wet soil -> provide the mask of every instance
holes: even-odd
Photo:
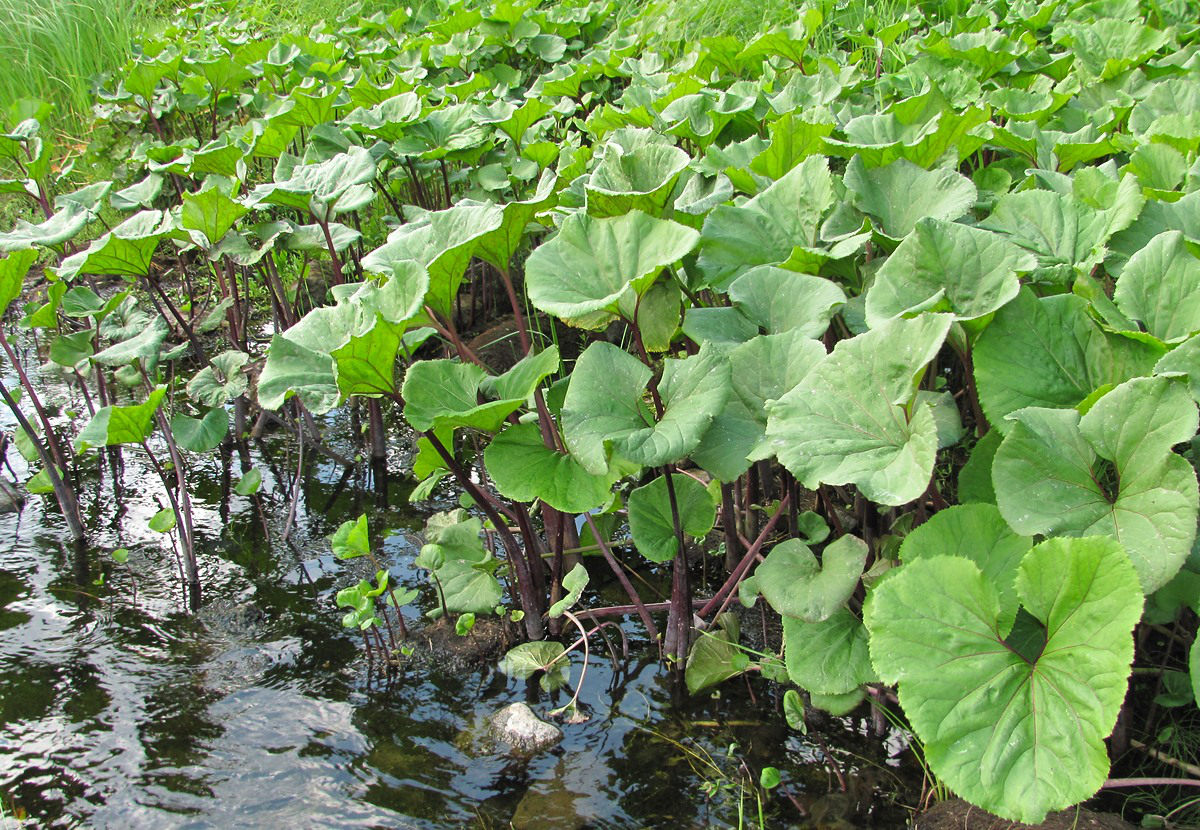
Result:
[[[1112,814],[1095,812],[1081,807],[1050,813],[1044,822],[1034,825],[1024,824],[997,817],[958,798],[936,804],[916,821],[916,830],[1132,830],[1135,826]]]

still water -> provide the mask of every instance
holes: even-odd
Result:
[[[425,517],[406,503],[410,484],[394,471],[387,484],[309,452],[304,460],[295,521],[286,517],[299,456],[285,436],[269,436],[242,455],[217,453],[196,459],[190,472],[205,599],[198,614],[185,613],[169,539],[146,528],[146,521],[167,502],[138,448],[125,450],[117,488],[107,463],[91,462],[83,490],[91,548],[76,556],[52,499],[32,496],[21,512],[0,515],[0,816],[0,828],[28,826],[121,828],[520,827],[540,828],[758,826],[760,805],[767,827],[902,826],[914,801],[911,757],[900,734],[873,738],[865,715],[830,721],[819,730],[851,792],[844,795],[819,739],[788,730],[780,709],[781,690],[759,678],[733,681],[680,705],[636,621],[626,624],[631,656],[616,662],[594,650],[580,699],[588,721],[563,725],[564,741],[532,759],[491,753],[475,736],[488,713],[522,699],[541,713],[567,702],[569,689],[550,694],[499,673],[493,659],[419,655],[390,683],[369,676],[360,641],[342,629],[334,593],[365,574],[331,555],[326,537],[342,522],[366,511],[394,581],[423,591],[405,617],[414,629],[435,600],[421,572],[411,566]],[[231,486],[251,465],[263,472],[263,487],[254,498],[231,494]],[[751,785],[766,764],[781,768],[784,784],[758,799]],[[601,595],[585,595],[585,602],[621,601],[619,593],[604,594],[602,568],[591,569]],[[127,564],[115,565],[110,552],[122,546],[131,551]],[[21,458],[10,450],[11,471],[24,478]],[[570,677],[579,682],[583,659],[576,656]],[[336,413],[328,427],[347,432]],[[443,493],[442,509],[453,505],[454,493]]]

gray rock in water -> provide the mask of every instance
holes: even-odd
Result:
[[[530,754],[540,752],[558,743],[563,737],[562,731],[557,727],[538,718],[531,708],[525,703],[513,703],[497,711],[489,720],[489,731],[492,737],[507,744],[517,751]]]
[[[0,478],[0,514],[2,514],[19,511],[23,505],[25,500],[24,494],[21,490],[5,479]]]

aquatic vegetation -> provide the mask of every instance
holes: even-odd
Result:
[[[1133,633],[1168,622],[1194,636],[1197,596],[1178,587],[1192,577],[1200,502],[1196,474],[1200,174],[1196,27],[1184,4],[981,3],[945,21],[912,7],[893,25],[803,8],[793,22],[741,38],[663,44],[604,4],[465,3],[365,15],[354,9],[308,32],[264,39],[249,22],[199,6],[144,46],[100,92],[96,117],[130,142],[120,178],[58,193],[37,112],[0,134],[6,189],[42,214],[0,234],[0,299],[7,308],[42,276],[47,284],[21,320],[60,372],[87,394],[88,418],[53,420],[22,373],[23,399],[0,387],[20,423],[19,443],[40,466],[28,489],[53,493],[82,540],[77,482],[81,456],[136,446],[152,461],[169,503],[157,528],[173,534],[193,607],[202,593],[188,482],[189,461],[274,420],[295,432],[300,450],[341,457],[322,437],[322,418],[342,410],[364,418],[357,452],[379,465],[402,453],[418,504],[441,498],[452,481],[462,509],[431,515],[416,565],[461,635],[491,613],[519,624],[527,640],[503,660],[506,673],[555,683],[573,626],[586,653],[605,616],[636,616],[678,680],[694,693],[752,669],[806,691],[811,706],[843,713],[892,685],[932,773],[953,792],[1008,819],[1034,822],[1111,784],[1107,746],[1135,664],[1187,666],[1177,645],[1158,653]],[[402,611],[418,594],[392,585],[362,517],[331,538],[336,558],[370,560],[373,574],[341,590],[336,599],[380,666],[393,670],[407,635]],[[761,598],[782,620],[782,654],[744,651],[732,601],[751,607]],[[629,605],[596,608],[585,590],[607,569]],[[669,600],[648,603],[629,572],[669,579]],[[726,570],[718,587],[699,575],[719,540]],[[510,335],[503,349],[477,339],[503,317]],[[1142,616],[1165,592],[1180,599],[1152,621]]]

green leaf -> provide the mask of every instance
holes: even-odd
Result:
[[[762,769],[760,775],[760,786],[767,790],[771,790],[779,786],[782,781],[781,775],[778,769],[771,766],[767,766]]]
[[[38,252],[32,248],[24,250],[17,250],[0,260],[0,315],[4,314],[10,303],[20,295],[23,288],[24,280],[31,267],[38,257]]]
[[[355,520],[349,520],[342,523],[330,538],[331,547],[335,557],[341,560],[353,559],[369,554],[371,550],[366,514],[362,514]]]
[[[1055,285],[1068,285],[1075,273],[1087,273],[1103,258],[1105,242],[1115,230],[1113,217],[1084,203],[1070,195],[1043,190],[1026,190],[1007,194],[999,199],[992,213],[979,227],[1007,235],[1010,241],[1034,254],[1039,268],[1032,276],[1033,281]],[[1130,197],[1136,200],[1135,209],[1141,201],[1140,192]],[[1135,186],[1137,181],[1128,176]]]
[[[249,208],[232,199],[217,187],[209,187],[197,193],[184,193],[182,199],[182,209],[180,217],[180,226],[185,229],[196,231],[203,235],[207,248],[217,244],[242,216],[249,212]]]
[[[524,404],[524,398],[478,403],[478,393],[486,374],[480,366],[449,360],[422,360],[412,365],[406,374],[402,389],[405,419],[421,433],[436,427],[467,427],[493,433],[499,431],[508,415]]]
[[[557,346],[553,344],[539,352],[532,352],[521,359],[510,369],[502,375],[485,377],[479,387],[484,393],[500,399],[525,400],[532,398],[534,392],[545,378],[558,371],[561,363]]]
[[[670,144],[653,141],[636,142],[634,146],[627,148],[613,140],[604,147],[603,157],[585,184],[587,213],[596,217],[616,216],[636,210],[653,215],[660,214],[670,196],[680,174],[691,161],[686,152]]]
[[[202,406],[222,406],[244,392],[251,383],[241,368],[250,362],[250,355],[232,349],[221,353],[212,359],[212,366],[206,366],[194,375],[187,385],[188,396]]]
[[[1032,270],[1036,264],[1034,257],[997,234],[960,224],[928,218],[918,221],[912,233],[906,237],[878,271],[873,285],[865,297],[867,322],[873,327],[890,318],[928,310],[952,312],[958,320],[975,319],[997,310],[1015,297],[1020,287],[1018,273]]]
[[[149,173],[141,180],[110,195],[109,200],[114,209],[121,211],[133,210],[139,208],[150,209],[162,191],[166,177],[158,173]]]
[[[829,280],[768,265],[752,268],[733,281],[729,287],[729,297],[742,314],[769,334],[778,334],[795,331],[806,337],[819,338],[825,333],[833,316],[846,299],[844,292],[837,284]]]
[[[898,552],[901,560],[907,562],[934,556],[959,556],[974,561],[988,582],[997,588],[1000,597],[999,630],[1006,635],[1011,628],[1018,606],[1015,584],[1018,565],[1033,544],[1033,537],[1020,535],[1009,528],[999,510],[992,504],[969,504],[949,507],[940,511],[906,536]]]
[[[1149,374],[1162,352],[1154,346],[1103,332],[1087,313],[1087,302],[1075,295],[1058,295],[1039,299],[1026,287],[1017,297],[998,311],[977,342],[973,356],[980,403],[991,425],[1005,433],[1012,427],[1006,416],[1027,406],[1073,408],[1106,383],[1118,384],[1133,376]]]
[[[1187,461],[1171,451],[1175,444],[1192,439],[1199,424],[1196,405],[1182,386],[1162,377],[1133,379],[1108,392],[1081,418],[1076,411],[1030,407],[1012,414],[1015,424],[995,454],[993,477],[999,509],[1011,528],[1022,534],[1108,535],[1122,542],[1148,594],[1167,583],[1178,571],[1190,553],[1196,534],[1200,499],[1195,472]]]
[[[142,361],[145,365],[150,366],[158,359],[159,353],[169,331],[167,324],[162,317],[154,317],[152,321],[133,336],[114,344],[92,356],[92,360],[99,364],[109,366],[120,366],[129,364],[136,360]]]
[[[1104,80],[1115,77],[1128,69],[1145,61],[1169,41],[1168,33],[1148,25],[1110,18],[1084,22],[1068,19],[1054,28],[1054,41],[1067,43],[1075,55],[1078,68],[1085,78]]]
[[[176,442],[182,449],[192,452],[205,453],[212,451],[223,441],[229,430],[229,419],[228,414],[223,407],[218,406],[209,410],[202,418],[198,419],[177,413],[171,420],[171,429]]]
[[[588,572],[582,563],[577,563],[563,579],[562,584],[567,591],[566,595],[550,607],[548,614],[551,619],[560,617],[578,601],[589,580]]]
[[[75,439],[74,445],[77,452],[85,452],[93,447],[112,446],[126,444],[140,444],[152,434],[155,426],[154,417],[166,393],[166,386],[160,386],[153,389],[145,403],[125,406],[111,405],[99,409]]]
[[[176,527],[177,521],[177,517],[171,508],[165,508],[160,510],[149,520],[148,525],[150,530],[160,533],[168,533]]]
[[[336,382],[334,358],[328,353],[343,346],[355,333],[371,325],[375,318],[366,316],[364,305],[356,304],[352,299],[333,306],[314,309],[288,330],[273,337],[257,386],[259,402],[264,408],[278,409],[291,394],[298,395],[302,403],[314,414],[323,414],[331,409],[341,397]]]
[[[453,612],[482,614],[491,612],[502,599],[503,591],[493,572],[499,561],[490,558],[486,563],[470,563],[459,560],[447,560],[446,564],[435,571],[447,609]]]
[[[40,470],[25,481],[25,488],[27,492],[33,495],[44,495],[54,493],[54,488],[46,468]],[[56,468],[60,475],[62,478],[62,472]]]
[[[855,484],[871,501],[896,506],[917,498],[928,487],[937,446],[936,425],[928,403],[913,402],[916,383],[940,348],[952,321],[948,315],[924,315],[912,320],[897,318],[852,339],[841,341],[795,388],[768,406],[767,437],[781,462],[807,487],[814,489],[820,484]]]
[[[1188,248],[1183,234],[1178,231],[1168,231],[1154,237],[1146,246],[1131,257],[1123,269],[1114,291],[1113,300],[1122,313],[1145,324],[1145,330],[1166,342],[1181,342],[1200,329],[1200,261]]]
[[[295,165],[284,180],[259,185],[248,195],[247,202],[252,208],[265,204],[287,207],[306,212],[311,210],[318,219],[333,218],[327,215],[331,206],[352,188],[370,183],[375,178],[376,168],[374,159],[366,148],[352,145],[347,152],[338,154],[320,163]]]
[[[612,481],[609,475],[592,475],[573,457],[546,447],[536,424],[515,424],[499,434],[485,450],[485,463],[489,474],[498,491],[508,498],[527,503],[538,499],[565,513],[580,514],[600,506],[608,500]]]
[[[666,476],[660,476],[650,483],[631,491],[628,500],[630,530],[638,551],[650,561],[660,563],[669,561],[677,554],[678,546]],[[705,536],[715,524],[715,507],[712,496],[704,486],[689,476],[672,474],[680,525],[685,535],[697,538]]]
[[[0,252],[10,252],[28,249],[34,246],[54,246],[59,245],[73,238],[85,227],[92,217],[91,213],[75,202],[68,202],[63,209],[57,212],[40,224],[33,224],[21,219],[16,220],[12,231],[0,234]]]
[[[828,545],[819,562],[808,546],[798,539],[790,539],[775,545],[755,571],[752,584],[747,590],[760,592],[777,612],[784,616],[814,623],[826,620],[842,607],[855,590],[862,575],[868,552],[867,545],[857,537],[844,535]]]
[[[757,265],[780,265],[788,262],[796,254],[817,244],[820,219],[835,201],[832,179],[825,157],[811,156],[757,196],[739,207],[720,205],[708,215],[703,225],[698,266],[706,285],[722,290],[727,288],[733,280]]]
[[[455,623],[455,631],[457,636],[466,636],[471,632],[475,625],[476,617],[474,613],[468,612],[460,615]]]
[[[796,689],[789,689],[784,692],[783,703],[783,709],[788,727],[807,735],[807,727],[804,703]]]
[[[402,326],[386,321],[381,314],[377,314],[374,324],[364,331],[353,334],[344,344],[330,352],[335,364],[336,385],[344,397],[356,396],[378,397],[396,392],[395,371],[397,356],[401,342]]]
[[[723,409],[730,391],[728,360],[718,348],[706,343],[697,355],[683,359],[666,359],[658,391],[664,406],[662,417],[656,419],[643,398],[652,373],[643,363],[615,346],[602,341],[591,344],[577,360],[563,405],[562,422],[567,447],[586,470],[598,476],[608,471],[610,451],[641,465],[659,466],[681,460],[698,445],[715,416]]]
[[[699,237],[695,230],[668,220],[656,219],[638,210],[620,216],[597,219],[581,212],[568,216],[555,236],[537,248],[526,261],[526,285],[530,300],[537,308],[558,317],[575,318],[601,311],[615,311],[618,300],[629,288],[642,295],[662,270],[687,255],[695,246]]]
[[[234,492],[238,495],[246,497],[257,493],[261,486],[262,480],[262,474],[259,468],[252,468],[243,475],[234,486]]]
[[[1117,543],[1105,538],[1055,539],[1039,544],[1024,557],[1018,571],[1017,594],[1024,608],[1046,628],[1047,638],[1040,655],[1031,663],[1007,645],[999,628],[1001,597],[973,562],[955,557],[918,558],[876,587],[864,607],[872,660],[884,682],[899,683],[899,699],[925,750],[931,772],[959,795],[1005,818],[1028,823],[1039,823],[1050,810],[1068,807],[1091,796],[1107,778],[1109,764],[1104,739],[1112,729],[1125,694],[1133,648],[1131,632],[1141,613],[1143,600],[1133,568]]]
[[[81,370],[86,362],[94,353],[94,343],[95,331],[91,329],[85,329],[80,331],[55,337],[49,347],[49,357],[54,363],[67,368]]]
[[[854,206],[873,218],[875,227],[888,239],[899,240],[907,236],[921,219],[930,218],[951,223],[968,213],[977,199],[976,187],[970,180],[948,167],[927,171],[902,158],[883,167],[868,169],[857,154],[849,161],[844,178],[846,189],[852,193]]]
[[[404,224],[389,234],[387,243],[365,255],[362,264],[364,269],[371,273],[394,275],[410,261],[418,262],[428,272],[429,288],[424,301],[441,315],[450,316],[454,310],[455,298],[469,263],[481,241],[503,226],[505,211],[499,207],[489,204],[464,204],[428,214],[421,219]]]
[[[740,628],[736,615],[732,613],[724,613],[717,618],[712,629],[701,633],[692,645],[688,655],[685,670],[685,681],[689,693],[694,695],[706,688],[717,685],[732,677],[744,673],[746,667],[737,664],[745,660],[745,653],[737,646],[740,639]]]
[[[785,661],[789,677],[792,682],[810,692],[821,694],[848,694],[863,684],[877,680],[869,658],[867,630],[857,616],[841,606],[821,622],[807,622],[798,618],[785,616],[783,620],[783,640]]]
[[[559,659],[565,650],[563,644],[553,641],[541,641],[521,644],[509,650],[498,664],[499,670],[508,676],[523,680],[531,677],[538,672],[544,670]]]
[[[67,279],[72,279],[78,273],[130,276],[145,276],[149,274],[153,256],[161,240],[171,228],[172,222],[169,216],[160,211],[152,210],[137,213],[91,243],[87,249],[64,260],[60,267],[60,274]]]

